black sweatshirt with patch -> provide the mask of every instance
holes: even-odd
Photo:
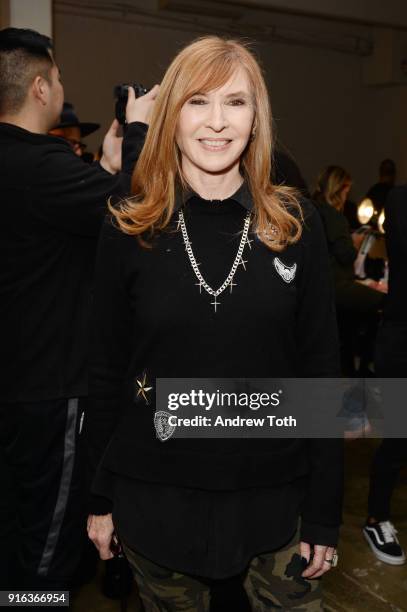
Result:
[[[131,499],[137,499],[137,487],[170,487],[181,502],[192,490],[235,493],[246,489],[261,490],[272,487],[286,492],[287,484],[308,482],[301,506],[303,539],[315,543],[336,545],[341,516],[343,465],[343,444],[342,440],[246,439],[172,439],[164,444],[157,439],[153,421],[155,378],[205,378],[334,377],[339,373],[337,330],[329,258],[320,217],[312,204],[304,200],[302,204],[305,219],[301,240],[279,253],[270,251],[251,230],[243,254],[246,270],[240,264],[234,278],[235,286],[218,297],[220,304],[215,311],[212,296],[200,288],[185,249],[181,231],[176,231],[178,215],[176,211],[168,229],[155,238],[151,250],[141,247],[136,238],[122,233],[109,217],[103,227],[97,258],[94,308],[92,322],[92,350],[90,384],[90,407],[86,426],[89,439],[91,465],[97,471],[93,486],[92,513],[103,514],[121,506],[121,524],[136,524]],[[253,209],[252,197],[244,184],[232,197],[221,202],[204,200],[195,194],[177,200],[177,208],[183,206],[186,224],[193,251],[203,276],[210,286],[217,288],[226,278],[236,255],[246,214]],[[287,283],[277,271],[273,261],[276,255],[285,267],[297,265],[294,279]],[[150,390],[148,404],[134,392],[144,373]],[[125,538],[137,546],[137,534],[130,529]],[[152,504],[151,517],[166,510]],[[150,541],[155,538],[153,529],[137,525],[151,534]],[[181,570],[186,564],[176,563]]]

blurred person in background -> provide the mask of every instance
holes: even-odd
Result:
[[[334,281],[337,312],[342,344],[342,362],[344,373],[350,375],[354,374],[353,356],[355,348],[353,344],[356,331],[363,325],[365,332],[361,350],[359,372],[365,374],[369,372],[369,365],[373,358],[373,349],[378,321],[378,313],[384,302],[384,296],[380,292],[359,283],[355,280],[354,264],[358,251],[364,238],[364,233],[351,233],[347,219],[343,213],[343,209],[352,185],[352,180],[350,174],[339,166],[332,165],[325,168],[318,178],[316,190],[313,195],[313,199],[321,216],[325,230]]]
[[[87,145],[83,142],[83,138],[91,134],[100,128],[100,123],[80,122],[75,112],[73,105],[68,102],[64,102],[62,111],[59,123],[49,131],[49,135],[60,137],[64,139],[69,144],[77,156],[83,157]]]
[[[309,198],[310,194],[305,180],[298,165],[294,159],[285,149],[280,143],[277,143],[274,153],[272,178],[272,182],[277,185],[286,185],[296,188],[304,197]]]
[[[395,162],[391,159],[385,159],[380,163],[379,170],[379,181],[372,186],[367,192],[366,197],[372,200],[373,203],[376,210],[381,211],[384,207],[388,196],[395,184],[397,173]]]
[[[386,202],[385,235],[389,269],[388,294],[384,310],[383,322],[379,329],[377,337],[375,361],[377,375],[382,378],[407,378],[407,186],[400,186],[391,191]],[[407,439],[388,438],[383,440],[372,461],[368,503],[368,516],[363,532],[372,551],[379,560],[392,565],[402,565],[407,559],[397,538],[397,532],[391,520],[391,500],[402,466],[407,462]],[[405,397],[400,399],[405,403]]]

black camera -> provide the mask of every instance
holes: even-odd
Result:
[[[116,118],[122,126],[126,123],[126,118],[125,114],[128,97],[128,88],[131,87],[134,89],[136,97],[140,97],[146,94],[149,90],[140,84],[134,83],[128,84],[122,84],[115,86],[114,91],[114,97],[116,98],[115,113]]]

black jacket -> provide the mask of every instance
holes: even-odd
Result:
[[[326,244],[320,219],[312,204],[304,200],[305,225],[301,240],[280,253],[273,253],[253,233],[249,234],[251,245],[245,247],[246,272],[240,265],[234,280],[238,286],[219,295],[220,306],[215,314],[211,296],[199,289],[179,231],[175,231],[177,214],[168,230],[159,235],[151,250],[143,249],[134,237],[121,233],[108,219],[101,235],[96,270],[90,385],[90,406],[86,423],[94,469],[102,459],[93,491],[102,497],[94,499],[91,511],[97,514],[111,511],[116,480],[124,476],[129,486],[132,479],[209,490],[236,490],[241,488],[282,485],[308,474],[310,482],[303,513],[304,526],[319,525],[318,535],[326,528],[336,530],[340,522],[342,486],[342,440],[275,440],[173,439],[164,444],[156,438],[154,427],[154,388],[149,406],[138,396],[136,378],[140,381],[145,371],[148,386],[156,387],[155,378],[315,377],[338,376],[339,368],[335,311]],[[244,184],[234,196],[220,203],[209,202],[195,196],[190,197],[184,206],[189,235],[202,275],[212,287],[219,287],[225,279],[235,258],[245,217],[254,204]],[[272,261],[276,255],[288,266],[297,265],[295,279],[289,284],[276,271]]]
[[[317,207],[322,219],[326,235],[335,285],[337,286],[343,283],[353,282],[355,277],[353,264],[357,256],[357,250],[354,246],[352,240],[348,221],[344,214],[337,210],[327,202],[318,202]]]
[[[386,242],[389,264],[389,289],[385,309],[385,317],[386,321],[407,324],[407,278],[406,270],[407,254],[407,186],[405,185],[393,189],[390,193],[385,206],[385,213],[386,217],[385,222]]]
[[[115,192],[123,196],[129,189],[129,177],[144,140],[146,125],[138,123],[129,125],[123,147],[123,174],[112,176],[98,164],[88,165],[75,155],[68,144],[60,138],[33,133],[3,122],[0,126],[0,185],[2,216],[0,239],[0,324],[2,376],[0,396],[3,401],[31,401],[83,396],[87,395],[87,374],[86,367],[91,283],[97,239],[106,210],[106,199]]]

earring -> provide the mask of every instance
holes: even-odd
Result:
[[[251,133],[250,140],[251,141],[253,141],[255,139],[256,135],[256,128],[254,128]]]

